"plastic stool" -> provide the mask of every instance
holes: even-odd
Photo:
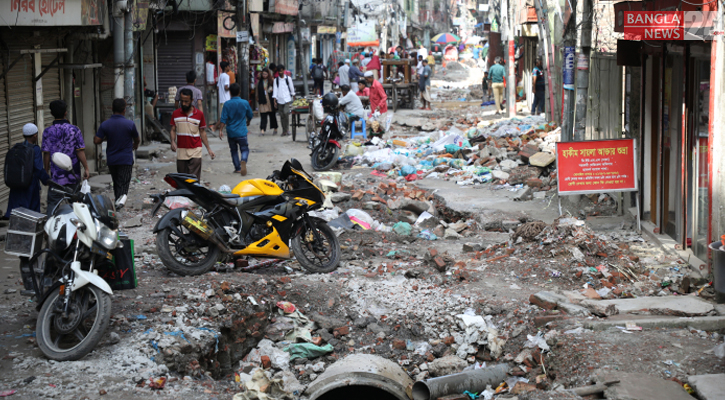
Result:
[[[356,122],[358,122],[358,120],[357,120],[355,121],[351,121],[351,139],[353,139],[357,136],[361,136],[364,138],[363,139],[367,140],[366,131],[366,122],[364,119],[360,119],[360,120],[362,124],[362,128],[361,132],[356,132],[355,130]]]

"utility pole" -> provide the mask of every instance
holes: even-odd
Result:
[[[135,118],[135,77],[134,68],[135,64],[133,55],[134,53],[133,26],[133,14],[127,11],[125,14],[125,29],[124,33],[125,55],[124,91],[124,97],[127,104],[126,113],[126,117],[133,122]]]
[[[300,67],[301,74],[303,78],[303,95],[307,96],[309,92],[308,88],[307,73],[305,58],[304,48],[301,31],[301,15],[302,5],[301,3],[298,11],[297,22],[297,39],[298,37],[297,45],[298,49],[297,54],[297,60]]]
[[[574,135],[574,141],[584,141],[585,139],[587,116],[589,69],[591,46],[592,24],[592,0],[584,0],[583,7],[582,29],[580,37],[581,48],[581,52],[578,57],[576,79],[577,84],[576,99],[576,119]]]
[[[575,100],[575,87],[574,83],[575,65],[576,26],[576,0],[571,0],[572,11],[564,33],[564,57],[563,80],[564,98],[562,127],[561,142],[573,141]]]
[[[245,100],[249,100],[249,58],[248,54],[249,46],[249,41],[245,42],[237,42],[238,63],[241,86],[241,93],[240,97]],[[246,11],[247,4],[247,0],[237,0],[236,7],[237,27],[237,31],[248,31],[246,17],[247,9]]]
[[[517,84],[516,82],[514,60],[515,55],[514,36],[513,0],[506,1],[507,7],[505,10],[507,17],[508,54],[507,67],[508,72],[507,83],[507,108],[508,116],[511,118],[516,116],[516,88]]]

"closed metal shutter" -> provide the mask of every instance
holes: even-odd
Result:
[[[33,72],[33,63],[31,55],[25,55],[21,60],[16,63],[6,76],[8,107],[8,119],[10,138],[10,144],[12,145],[23,141],[22,128],[27,123],[35,123]],[[17,57],[17,53],[11,51],[11,58]]]
[[[43,100],[44,117],[43,128],[46,128],[52,124],[54,118],[50,112],[49,104],[55,100],[61,99],[60,72],[56,62],[54,67],[51,68],[42,76]],[[56,58],[58,54],[56,53],[42,53],[42,65],[43,69],[52,63]]]
[[[0,159],[4,160],[0,164],[0,175],[4,177],[4,162],[10,144],[8,126],[8,119],[7,104],[5,88],[5,78],[0,79]],[[4,179],[0,181],[0,202],[4,202],[8,199],[9,189],[4,184]],[[4,65],[2,59],[0,59],[0,71],[4,71]]]
[[[158,74],[158,89],[160,94],[167,98],[169,87],[174,86],[178,88],[186,84],[186,73],[193,70],[193,51],[192,42],[188,37],[188,32],[181,32],[167,31],[166,34],[162,33],[158,35],[160,39],[157,52]]]

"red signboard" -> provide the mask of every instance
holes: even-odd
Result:
[[[558,194],[572,194],[595,193],[629,191],[637,191],[636,168],[635,158],[636,150],[634,139],[618,139],[614,140],[587,141],[581,142],[557,142],[556,157],[557,155]]]
[[[645,11],[633,12],[629,11],[624,13],[623,30],[626,35],[638,36],[643,40],[684,40],[683,12],[679,11]]]

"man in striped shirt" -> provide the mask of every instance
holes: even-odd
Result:
[[[180,108],[174,111],[171,120],[171,150],[177,152],[177,172],[196,175],[200,180],[202,165],[202,143],[206,148],[212,160],[216,157],[208,143],[206,132],[206,124],[203,112],[192,105],[193,93],[189,88],[180,90]]]

